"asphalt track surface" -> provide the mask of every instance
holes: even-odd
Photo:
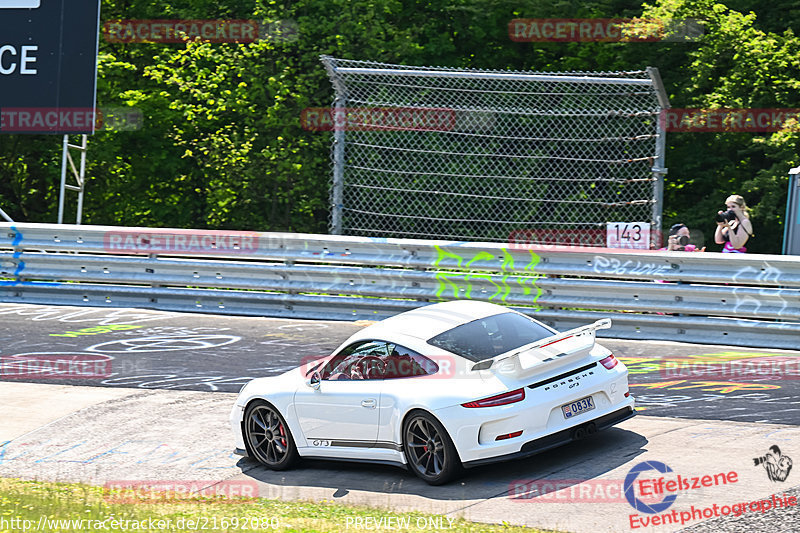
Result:
[[[272,472],[249,460],[232,455],[227,416],[238,388],[251,378],[278,374],[329,352],[366,324],[340,321],[310,321],[169,313],[145,310],[60,307],[0,304],[0,446],[0,476],[110,483],[114,480],[190,480],[206,488],[232,483],[256,483],[259,496],[288,499],[331,500],[399,510],[414,510],[493,523],[506,522],[581,533],[604,531],[677,531],[676,525],[632,529],[629,520],[651,517],[634,511],[620,491],[633,469],[657,461],[672,467],[671,476],[737,472],[738,483],[684,492],[667,512],[758,500],[765,502],[774,494],[800,496],[796,471],[783,481],[773,481],[753,460],[778,444],[786,457],[800,457],[800,405],[794,364],[800,352],[636,341],[600,340],[629,366],[631,387],[640,415],[582,442],[575,442],[527,459],[471,469],[461,480],[443,487],[429,487],[405,470],[384,466],[307,460],[290,472]],[[796,506],[709,519],[691,519],[687,524],[692,532],[797,531],[800,509]],[[55,375],[48,361],[74,360],[73,375]],[[556,493],[542,494],[531,488],[533,482],[566,485]],[[747,374],[756,362],[769,372],[761,377]],[[599,499],[597,488],[618,487]]]
[[[312,321],[161,312],[148,310],[0,304],[0,381],[11,381],[128,388],[236,392],[251,378],[275,375],[292,369],[309,360],[328,354],[355,332],[367,325],[362,322],[332,321]],[[631,391],[637,399],[637,409],[641,414],[686,418],[800,425],[800,351],[773,350],[690,344],[604,339],[599,340],[629,367]],[[48,361],[69,359],[82,363],[66,373],[48,372]]]

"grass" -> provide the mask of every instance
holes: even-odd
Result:
[[[77,483],[59,483],[0,478],[0,533],[30,531],[237,531],[326,532],[338,533],[345,531],[404,531],[409,532],[438,531],[480,533],[543,533],[543,530],[515,526],[486,524],[422,513],[396,513],[388,510],[326,502],[291,502],[258,498],[243,500],[196,496],[182,498],[180,502],[130,503],[132,493]]]

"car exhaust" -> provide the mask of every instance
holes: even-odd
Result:
[[[578,426],[572,429],[571,434],[571,438],[574,440],[581,440],[596,433],[597,429],[595,423],[591,422]]]

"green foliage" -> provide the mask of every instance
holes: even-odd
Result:
[[[713,241],[714,224],[711,218],[730,194],[742,194],[751,208],[756,237],[748,242],[748,251],[780,254],[788,183],[788,169],[798,165],[799,132],[792,128],[778,133],[668,133],[667,163],[670,169],[665,188],[665,227],[676,220],[703,231],[710,251],[720,249]],[[653,6],[645,6],[644,16],[663,18],[694,18],[703,21],[705,33],[698,46],[672,45],[687,50],[676,76],[665,76],[672,106],[680,108],[800,108],[800,63],[800,40],[789,30],[774,34],[760,29],[755,12],[740,13],[712,0],[662,0]],[[771,6],[761,5],[760,13],[774,14]]]
[[[674,107],[798,108],[800,43],[784,14],[798,9],[789,1],[747,3],[729,0],[727,6],[712,0],[658,0],[651,6],[635,0],[556,1],[532,0],[377,0],[370,2],[339,0],[174,0],[102,0],[102,19],[247,19],[295,22],[297,34],[245,44],[136,44],[108,43],[101,35],[98,83],[98,106],[134,106],[144,113],[141,131],[100,131],[91,138],[84,222],[97,224],[244,229],[266,231],[327,232],[330,172],[330,134],[302,130],[299,118],[304,107],[329,107],[334,92],[318,58],[321,54],[407,64],[547,71],[580,70],[634,70],[658,66]],[[752,207],[757,236],[747,247],[753,251],[780,252],[787,169],[798,164],[799,139],[796,130],[767,134],[737,133],[669,133],[666,160],[670,170],[665,185],[665,227],[678,220],[704,232],[711,251],[712,216],[730,193],[741,193]],[[19,221],[55,222],[61,158],[59,137],[4,135],[0,137],[0,206]],[[702,20],[706,33],[698,43],[523,43],[510,41],[507,22],[515,18],[580,18],[634,17]]]

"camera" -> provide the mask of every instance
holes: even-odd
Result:
[[[725,212],[716,214],[715,216],[715,220],[717,223],[730,222],[736,220],[737,216],[733,210],[728,209]]]
[[[676,241],[678,245],[685,247],[689,242],[689,237],[685,235],[679,235],[681,236],[677,236]]]

